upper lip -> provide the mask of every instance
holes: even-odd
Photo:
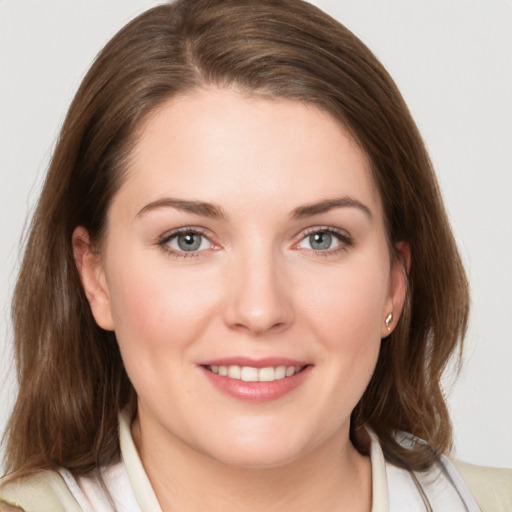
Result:
[[[294,366],[298,367],[302,366],[306,366],[311,363],[304,361],[288,358],[278,357],[253,358],[244,356],[234,356],[209,360],[200,363],[199,366],[229,366],[236,365],[244,367],[264,368],[267,367],[290,366]]]

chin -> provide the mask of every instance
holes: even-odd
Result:
[[[265,432],[254,428],[249,430],[242,435],[231,432],[231,435],[223,435],[209,439],[209,444],[204,444],[201,451],[207,456],[229,466],[242,468],[253,469],[278,468],[298,460],[309,452],[316,444],[296,430],[293,434],[288,431],[281,431],[277,428]]]
[[[267,449],[239,449],[233,446],[229,448],[229,453],[217,454],[216,460],[228,466],[239,468],[256,470],[278,468],[283,467],[297,460],[300,456],[300,451],[285,451],[283,450],[275,451]]]

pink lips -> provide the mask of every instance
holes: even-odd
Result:
[[[296,389],[310,374],[313,366],[307,362],[283,358],[271,358],[255,359],[244,357],[231,357],[202,362],[199,367],[202,372],[217,389],[230,396],[244,401],[261,402],[276,400]],[[255,369],[286,367],[287,368],[295,367],[296,371],[293,375],[269,381],[257,381],[249,382],[212,372],[212,368],[216,370],[222,367],[232,367],[237,366],[241,368],[247,367]]]

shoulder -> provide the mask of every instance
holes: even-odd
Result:
[[[483,512],[488,512],[508,511],[512,510],[512,469],[497,468],[478,466],[457,460],[452,460],[452,462],[470,489],[480,507]]]
[[[81,509],[71,494],[66,484],[58,472],[47,470],[39,471],[31,475],[12,480],[4,479],[0,480],[0,512],[81,512]]]

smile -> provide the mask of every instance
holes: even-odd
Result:
[[[271,382],[293,376],[303,370],[306,366],[289,366],[281,365],[276,367],[268,366],[270,367],[258,368],[249,366],[229,365],[207,365],[205,368],[216,375],[246,382]]]
[[[304,361],[273,357],[261,359],[255,359],[237,356],[233,357],[202,362],[199,367],[204,375],[214,388],[225,394],[238,400],[254,402],[266,402],[280,399],[309,380],[313,370],[314,364]]]

